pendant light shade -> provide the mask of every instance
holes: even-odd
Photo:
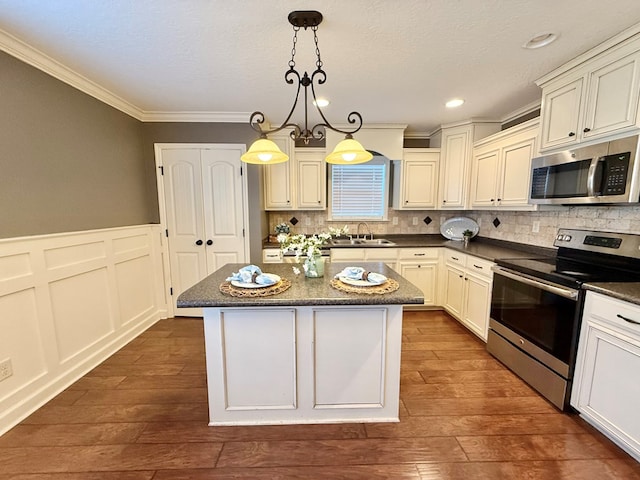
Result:
[[[374,156],[369,152],[357,141],[349,135],[345,139],[338,143],[332,153],[327,156],[326,159],[327,163],[336,164],[350,165],[368,162]]]
[[[260,138],[254,142],[246,153],[241,156],[242,162],[263,165],[269,165],[286,162],[289,158],[274,142],[266,138]]]

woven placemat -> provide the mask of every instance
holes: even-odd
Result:
[[[219,290],[224,294],[236,297],[262,297],[276,295],[285,291],[291,287],[291,283],[288,279],[282,278],[279,282],[271,286],[260,288],[242,288],[233,286],[230,282],[226,281],[219,285]]]
[[[330,281],[332,287],[348,293],[369,294],[384,294],[396,291],[399,287],[398,281],[391,279],[387,279],[387,281],[382,284],[374,286],[355,286],[347,284],[338,279],[334,278]]]

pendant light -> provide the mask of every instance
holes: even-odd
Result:
[[[293,129],[290,135],[293,140],[302,140],[305,145],[312,140],[322,140],[325,136],[325,130],[328,129],[345,135],[345,140],[339,142],[334,150],[326,159],[327,163],[344,164],[355,164],[369,161],[374,156],[364,149],[360,143],[353,139],[352,135],[361,129],[363,122],[360,113],[353,111],[347,117],[348,123],[356,126],[353,130],[341,130],[331,125],[322,112],[317,101],[314,87],[315,83],[322,84],[326,82],[326,74],[322,67],[322,62],[318,44],[317,29],[323,18],[321,13],[316,11],[294,11],[289,14],[288,19],[294,30],[292,54],[288,64],[289,68],[285,73],[285,81],[289,84],[294,84],[297,80],[297,90],[293,105],[287,117],[280,126],[269,130],[262,129],[266,117],[262,112],[256,111],[251,114],[249,121],[251,128],[260,134],[260,137],[241,158],[245,163],[264,164],[274,164],[288,161],[288,156],[272,141],[267,139],[267,135],[288,128]],[[312,30],[314,37],[316,60],[316,68],[309,77],[306,71],[302,76],[295,68],[295,57],[298,31],[302,28]],[[289,122],[295,110],[300,95],[301,87],[304,87],[304,127]],[[308,120],[309,86],[311,91],[312,101],[323,121],[309,128]]]

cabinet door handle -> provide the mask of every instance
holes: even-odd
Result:
[[[498,198],[497,201],[500,202],[501,202],[501,198]]]
[[[481,266],[479,266],[475,264],[473,264],[474,267],[478,269],[481,269],[482,271],[483,267]]]
[[[630,323],[638,325],[640,325],[640,322],[624,317],[623,315],[617,314],[617,317],[622,319],[627,322]]]
[[[421,265],[419,263],[418,268],[421,268]]]
[[[423,253],[414,253],[414,256],[424,256],[427,254]]]
[[[494,202],[494,199],[492,198],[489,200],[492,202]]]
[[[459,278],[463,278],[463,275],[459,275]]]
[[[575,132],[569,132],[568,136],[571,137],[575,136],[576,135]]]
[[[203,245],[203,241],[200,239],[195,242],[195,244],[199,246]]]
[[[451,258],[456,261],[459,261],[459,258],[455,257],[452,256]]]
[[[584,131],[582,132],[587,133],[591,131],[591,129],[587,127],[582,130]]]
[[[208,241],[207,239],[206,245],[211,246],[213,244],[213,240],[209,239]]]

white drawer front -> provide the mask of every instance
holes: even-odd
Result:
[[[447,249],[445,252],[445,262],[449,264],[456,265],[460,267],[465,267],[466,263],[467,255],[463,253],[458,252]]]
[[[602,323],[619,331],[631,336],[640,341],[640,306],[636,305],[593,292],[588,292],[587,303],[585,310]]]
[[[433,259],[438,259],[440,250],[439,248],[400,248],[399,258],[402,260],[410,260]]]
[[[476,257],[472,256],[467,256],[466,264],[467,272],[487,277],[492,277],[492,272],[491,268],[495,263]]]

